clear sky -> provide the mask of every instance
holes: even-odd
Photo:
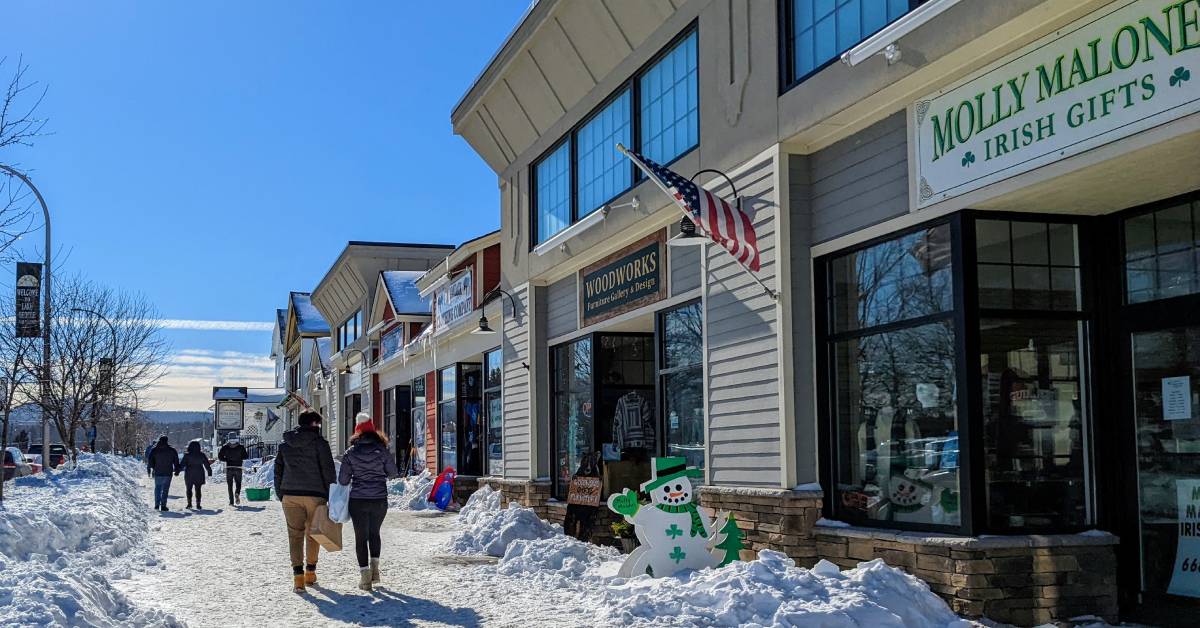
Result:
[[[39,0],[8,0],[1,9],[0,55],[9,59],[0,70],[5,85],[20,55],[30,67],[28,76],[50,89],[38,113],[50,121],[35,147],[0,149],[0,160],[29,170],[51,205],[56,249],[67,255],[65,267],[106,285],[144,293],[167,319],[190,321],[165,333],[175,349],[170,371],[153,396],[158,409],[206,409],[213,384],[270,386],[270,322],[275,308],[285,307],[288,290],[311,291],[348,240],[410,241],[455,244],[498,227],[497,178],[450,127],[450,111],[524,12],[529,0],[466,0],[443,2],[278,0],[47,2]],[[252,331],[214,331],[212,321],[247,321]],[[0,273],[9,291],[11,273]],[[26,257],[39,254],[29,243]]]

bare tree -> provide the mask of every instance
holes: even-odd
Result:
[[[11,148],[32,146],[34,139],[45,134],[46,119],[37,117],[36,112],[46,94],[46,89],[26,77],[29,67],[19,58],[3,93],[3,100],[0,104],[0,161],[14,167]],[[27,186],[11,174],[5,173],[0,178],[0,259],[7,259],[12,246],[33,228],[38,217],[34,207],[35,199]],[[0,72],[7,66],[7,58],[0,58]]]
[[[0,405],[0,452],[6,451],[9,445],[10,422],[13,408],[19,406],[28,385],[37,381],[27,362],[27,358],[34,352],[33,339],[20,338],[16,336],[14,323],[0,325]],[[10,297],[0,297],[0,320],[11,321],[15,318],[15,300]],[[0,482],[0,503],[4,499],[2,482]]]
[[[77,432],[86,426],[96,427],[105,411],[100,378],[102,360],[113,360],[111,386],[116,390],[138,393],[152,385],[164,374],[169,348],[161,334],[154,307],[142,296],[112,290],[76,276],[57,283],[54,297],[54,310],[57,314],[55,331],[52,340],[51,377],[48,412],[63,441],[75,457]],[[80,307],[96,314],[81,312]]]

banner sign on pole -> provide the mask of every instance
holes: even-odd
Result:
[[[36,338],[41,336],[40,319],[40,307],[42,264],[36,263],[18,262],[16,270],[16,311],[15,315],[16,329],[17,338]]]
[[[101,397],[107,397],[112,394],[113,389],[114,369],[114,363],[112,358],[101,358],[99,361],[99,375],[97,387],[97,394]]]

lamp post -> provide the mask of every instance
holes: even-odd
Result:
[[[117,349],[118,339],[115,327],[105,316],[93,310],[75,307],[70,311],[74,312],[78,312],[97,317],[105,323],[109,328],[112,335],[112,355],[108,382],[103,381],[105,374],[101,373],[101,379],[100,386],[102,390],[108,394],[102,396],[113,395],[115,404],[115,387],[112,380],[115,379],[115,372],[117,360]],[[115,452],[115,417],[110,417],[114,422],[113,430],[111,436],[111,441],[112,451]],[[93,436],[91,444],[93,452],[95,452],[95,440]]]
[[[49,475],[50,459],[50,430],[48,416],[48,409],[50,404],[51,352],[51,250],[51,222],[48,207],[41,193],[28,177],[19,171],[5,164],[0,164],[0,170],[19,179],[32,190],[44,213],[45,243],[44,259],[43,328],[43,354],[40,397],[41,406],[43,474]]]

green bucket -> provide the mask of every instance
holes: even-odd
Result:
[[[271,496],[271,488],[258,488],[248,487],[245,489],[247,500],[249,501],[258,502],[265,501],[269,501]]]

